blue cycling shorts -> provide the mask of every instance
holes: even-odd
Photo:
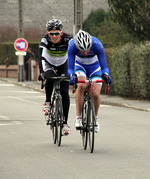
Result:
[[[83,76],[89,79],[93,79],[97,80],[95,79],[99,79],[101,80],[102,71],[100,67],[99,63],[97,60],[95,63],[88,65],[82,64],[77,61],[75,63],[75,72],[79,78],[79,76]]]
[[[88,79],[97,80],[102,80],[101,76],[102,74],[102,72],[98,61],[95,62],[95,63],[88,65],[82,64],[77,61],[75,63],[75,74],[78,76],[76,77],[83,76]],[[102,83],[96,83],[99,84],[102,86]]]

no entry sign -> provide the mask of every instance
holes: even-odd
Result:
[[[15,49],[20,52],[21,52],[25,51],[28,47],[28,42],[23,38],[19,38],[15,41],[14,45]]]

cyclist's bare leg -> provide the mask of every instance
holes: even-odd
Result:
[[[95,115],[98,116],[98,112],[101,101],[100,95],[101,89],[102,86],[99,84],[94,84],[93,88],[92,89],[92,95],[94,102],[95,111]]]
[[[78,87],[75,94],[76,108],[76,116],[81,116],[81,112],[84,99],[84,93],[86,85],[87,84],[78,83]],[[82,76],[80,76],[79,75],[78,80],[85,80],[86,78]]]

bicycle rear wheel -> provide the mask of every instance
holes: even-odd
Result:
[[[63,121],[63,109],[61,97],[57,100],[56,105],[56,111],[57,109],[56,114],[56,125],[57,139],[57,143],[59,147],[61,144],[62,133]]]
[[[87,107],[87,101],[83,103],[82,112],[82,123],[83,127],[80,131],[80,132],[82,136],[83,149],[86,150],[87,146],[88,137],[87,124],[87,109],[88,105]]]
[[[88,127],[89,141],[90,152],[93,153],[94,149],[94,137],[95,131],[94,133],[95,119],[95,112],[93,102],[90,102],[88,108]]]

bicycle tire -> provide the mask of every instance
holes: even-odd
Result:
[[[56,144],[57,138],[57,129],[55,125],[53,123],[51,127],[50,125],[50,129],[52,130],[53,139],[55,145]]]
[[[55,98],[53,98],[50,110],[50,114],[49,117],[51,121],[50,125],[50,129],[52,132],[53,140],[54,144],[56,144],[57,138],[57,131],[56,124],[55,113],[56,109]]]
[[[82,136],[83,149],[86,150],[87,148],[88,135],[87,126],[87,110],[88,106],[87,105],[87,101],[84,101],[82,109],[82,123],[83,127],[80,131],[80,132]]]
[[[60,96],[57,100],[56,105],[56,111],[57,109],[56,114],[56,123],[57,137],[57,143],[59,147],[61,144],[62,133],[63,119],[63,109],[61,97]]]
[[[94,108],[93,101],[90,101],[88,107],[88,128],[89,140],[89,144],[90,152],[93,153],[94,149],[94,143],[95,133],[94,129],[95,125],[95,112]]]

